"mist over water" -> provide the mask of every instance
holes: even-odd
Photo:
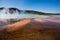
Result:
[[[38,15],[38,14],[26,13],[24,11],[20,11],[16,9],[12,8],[11,10],[11,7],[9,11],[9,8],[0,8],[0,26],[1,26],[14,23],[20,21],[19,19],[21,18],[44,18],[46,16]],[[18,19],[16,19],[17,17]]]
[[[13,14],[9,13],[9,9],[6,8],[0,11],[0,19],[4,19],[15,18],[43,18],[44,16],[36,14],[28,13],[23,12],[25,11],[18,13],[20,12],[15,12],[11,13]]]
[[[26,11],[20,11],[19,9],[13,8],[8,9],[10,8],[0,8],[0,26],[1,26],[14,23],[20,21],[20,18],[41,18],[46,19],[46,18],[50,20],[51,19],[57,20],[55,19],[60,20],[60,16],[47,16],[41,15],[30,13],[24,12]],[[17,18],[17,19],[16,20],[16,18]],[[6,20],[5,21],[5,19],[6,19]],[[7,19],[8,19],[8,20],[7,21]]]

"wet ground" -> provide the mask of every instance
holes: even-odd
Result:
[[[0,39],[3,40],[60,40],[60,17],[51,17],[47,18],[26,18],[20,19],[18,20],[23,20],[18,22],[11,24],[10,24],[0,27]]]

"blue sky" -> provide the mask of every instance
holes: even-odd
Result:
[[[0,0],[0,7],[14,7],[18,8],[22,10],[33,10],[45,12],[49,13],[47,12],[52,13],[60,13],[60,0]]]

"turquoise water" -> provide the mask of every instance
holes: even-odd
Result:
[[[53,18],[51,17],[55,18],[59,18],[60,20],[60,14],[59,16],[57,15],[49,15],[51,16],[41,15],[35,14],[29,13],[31,14],[27,13],[19,13],[21,14],[16,13],[10,14],[11,13],[4,14],[6,13],[0,13],[0,20],[3,19],[15,18]]]
[[[10,12],[9,14],[9,9],[2,9],[4,10],[0,11],[0,19],[4,19],[15,18],[45,18],[46,16],[36,14],[30,13],[26,13],[22,12],[20,13],[16,12],[11,14]]]
[[[46,15],[38,15],[39,14],[27,13],[28,12],[22,11],[20,13],[16,10],[16,12],[13,11],[13,13],[10,13],[8,8],[4,8],[3,10],[0,10],[0,19],[9,19],[9,18],[47,18],[47,17],[58,17],[58,16],[55,15],[53,16],[53,15],[46,16]],[[59,17],[60,17],[60,16]]]
[[[17,13],[11,14],[7,13],[9,14],[2,13],[4,14],[0,14],[0,19],[4,19],[13,18],[43,18],[47,17],[47,16],[35,14],[23,13],[19,14]]]

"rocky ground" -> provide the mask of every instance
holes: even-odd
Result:
[[[0,40],[60,40],[60,21],[56,19],[51,18],[53,19],[46,18],[48,19],[33,18],[25,18],[23,19],[19,19],[19,21],[18,22],[14,22],[14,23],[2,26],[0,26]]]

